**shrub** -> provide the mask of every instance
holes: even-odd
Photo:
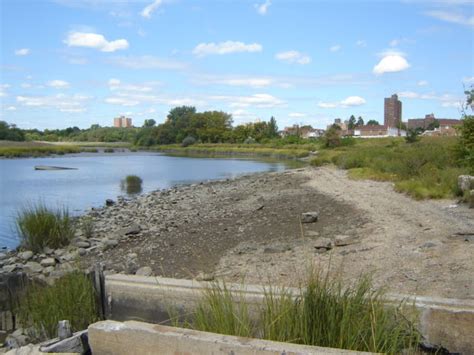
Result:
[[[104,153],[114,153],[114,149],[112,148],[105,148],[104,151]]]
[[[129,194],[133,194],[140,193],[142,190],[142,184],[143,180],[138,176],[134,175],[128,175],[121,183],[122,190],[124,190]]]
[[[86,238],[90,238],[93,236],[94,228],[93,221],[91,217],[84,217],[81,224],[82,230],[83,233]]]
[[[73,331],[77,331],[86,329],[88,325],[99,320],[96,303],[95,292],[92,282],[87,276],[79,272],[73,272],[59,279],[51,286],[43,286],[36,284],[32,284],[26,288],[26,292],[20,299],[18,309],[18,314],[22,322],[32,326],[35,330],[34,336],[40,340],[53,338],[57,336],[57,331],[58,321],[63,320],[69,320]]]
[[[413,143],[417,142],[419,138],[418,139],[418,134],[416,130],[408,130],[407,134],[406,135],[405,139],[407,143]]]
[[[188,137],[184,138],[181,144],[182,147],[187,147],[192,145],[196,143],[196,139],[195,138],[191,136],[186,136]]]
[[[460,158],[462,164],[468,167],[470,173],[474,174],[474,116],[464,116],[463,123],[459,130],[460,132],[459,142],[457,148],[458,154]]]
[[[74,236],[75,228],[72,220],[67,209],[50,210],[44,204],[40,203],[39,204],[26,207],[19,211],[16,220],[17,227],[21,240],[21,246],[36,252],[40,252],[44,247],[57,248],[67,245],[72,237]]]
[[[247,137],[244,141],[243,143],[246,144],[255,144],[257,143],[255,139],[251,137]]]
[[[335,127],[330,127],[326,132],[324,136],[324,143],[325,147],[330,148],[332,148],[337,147],[341,145],[340,130]]]

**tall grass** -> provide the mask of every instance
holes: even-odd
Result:
[[[63,320],[69,320],[73,331],[78,331],[87,328],[88,325],[98,320],[98,309],[96,304],[95,291],[92,282],[89,277],[80,272],[73,272],[59,279],[51,286],[41,286],[37,284],[32,284],[28,286],[25,293],[19,302],[18,310],[18,314],[24,326],[31,325],[35,330],[36,337],[40,340],[52,338],[57,336],[57,331],[58,321]]]
[[[312,273],[305,285],[295,296],[289,289],[279,289],[272,287],[265,289],[263,303],[255,312],[251,312],[241,292],[229,290],[225,284],[214,283],[206,290],[194,316],[194,321],[188,324],[198,330],[241,336],[258,337],[270,340],[353,350],[395,354],[407,349],[415,350],[419,341],[419,335],[412,322],[405,314],[408,308],[403,304],[398,307],[387,306],[383,290],[373,290],[370,278],[364,276],[352,285],[344,286],[339,279],[333,279],[318,273]]]
[[[32,250],[34,252],[40,252],[44,247],[57,248],[67,245],[74,235],[75,229],[73,221],[66,208],[51,210],[42,203],[38,203],[25,207],[18,212],[16,220],[17,227],[21,240],[22,247]]]
[[[74,146],[57,146],[53,145],[43,146],[29,145],[26,143],[21,146],[0,146],[0,157],[12,158],[21,157],[37,157],[55,154],[61,155],[73,153],[78,153],[82,150],[78,147]]]
[[[127,194],[136,194],[141,192],[142,190],[142,185],[143,181],[139,176],[135,175],[127,175],[125,179],[121,181],[121,189],[125,191],[126,191]]]

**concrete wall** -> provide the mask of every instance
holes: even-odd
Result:
[[[105,279],[105,295],[106,299],[105,312],[107,319],[118,320],[138,320],[155,323],[159,323],[168,320],[168,310],[177,308],[181,314],[190,314],[205,289],[210,283],[191,280],[174,279],[155,277],[147,277],[128,275],[107,275]],[[404,298],[409,304],[413,303],[419,311],[420,317],[420,330],[428,343],[435,345],[442,346],[452,352],[467,354],[474,354],[474,301],[437,298],[390,295],[388,301],[398,305]],[[250,285],[228,284],[228,288],[241,292],[250,306],[250,308],[258,306],[263,299],[263,286]],[[292,289],[294,294],[298,293],[298,289]]]
[[[89,344],[94,355],[123,355],[136,354],[145,355],[149,354],[172,355],[199,355],[203,354],[214,355],[283,355],[306,355],[364,354],[368,353],[284,343],[216,334],[166,326],[133,321],[122,322],[110,321],[104,321],[90,325],[88,330]]]

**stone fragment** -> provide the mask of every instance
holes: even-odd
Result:
[[[79,248],[78,250],[78,254],[81,256],[83,256],[87,254],[87,250],[83,248]]]
[[[41,259],[40,265],[44,267],[48,267],[53,266],[56,264],[56,260],[53,258],[47,258],[42,260]]]
[[[102,242],[102,250],[106,250],[111,249],[118,245],[120,243],[117,240],[113,239],[107,239]]]
[[[466,175],[461,175],[459,176],[458,177],[458,186],[461,191],[470,191],[473,187],[474,189],[474,176]]]
[[[124,235],[135,235],[139,233],[140,233],[141,229],[140,225],[134,223],[129,226],[124,228],[122,228],[119,230],[119,234]]]
[[[86,248],[90,247],[90,242],[85,240],[80,240],[75,243],[75,245],[79,248]]]
[[[111,199],[106,199],[105,203],[107,207],[108,206],[113,206],[115,203],[115,201]]]
[[[195,279],[198,281],[213,281],[215,278],[213,274],[203,273],[205,272],[200,272],[196,277]]]
[[[302,213],[301,218],[301,222],[304,223],[312,223],[317,222],[319,214],[320,213],[316,212],[312,211],[314,212],[308,212]]]
[[[357,242],[357,237],[353,236],[345,235],[336,235],[334,239],[334,245],[337,246],[344,246],[353,244]]]
[[[32,251],[24,251],[26,252],[22,252],[18,254],[18,257],[24,261],[26,261],[30,260],[33,256],[34,255]]]
[[[331,239],[327,238],[321,238],[317,239],[313,242],[312,243],[313,247],[319,249],[321,248],[326,249],[332,249],[333,245]]]
[[[88,330],[84,330],[73,334],[72,336],[62,340],[54,339],[48,342],[44,343],[40,348],[41,351],[45,353],[73,353],[84,354],[89,353],[90,349],[88,343]]]
[[[151,276],[153,273],[152,269],[149,267],[147,266],[139,268],[136,272],[136,275],[143,276]]]
[[[25,271],[33,273],[41,273],[43,269],[43,268],[39,263],[31,261],[28,261],[24,266]]]

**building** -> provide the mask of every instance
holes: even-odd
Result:
[[[388,98],[384,98],[384,126],[391,127],[400,127],[402,120],[402,104],[400,100],[398,100],[398,96],[395,94]]]
[[[279,133],[283,137],[294,136],[298,136],[304,139],[317,138],[323,136],[326,130],[313,128],[311,125],[298,126],[300,125],[294,125],[290,127],[286,127]]]
[[[400,129],[395,127],[391,127],[384,125],[364,125],[362,126],[358,126],[354,128],[353,133],[353,137],[364,138],[370,138],[393,137],[401,137],[399,136],[406,137],[406,131]]]
[[[436,118],[434,114],[433,113],[425,115],[425,118],[421,118],[409,119],[407,124],[407,128],[412,130],[416,129],[420,129],[424,130],[437,128],[448,129],[458,125],[462,124],[462,121],[458,119]]]
[[[114,118],[114,127],[119,128],[128,128],[132,127],[132,119],[124,116],[122,116]]]

